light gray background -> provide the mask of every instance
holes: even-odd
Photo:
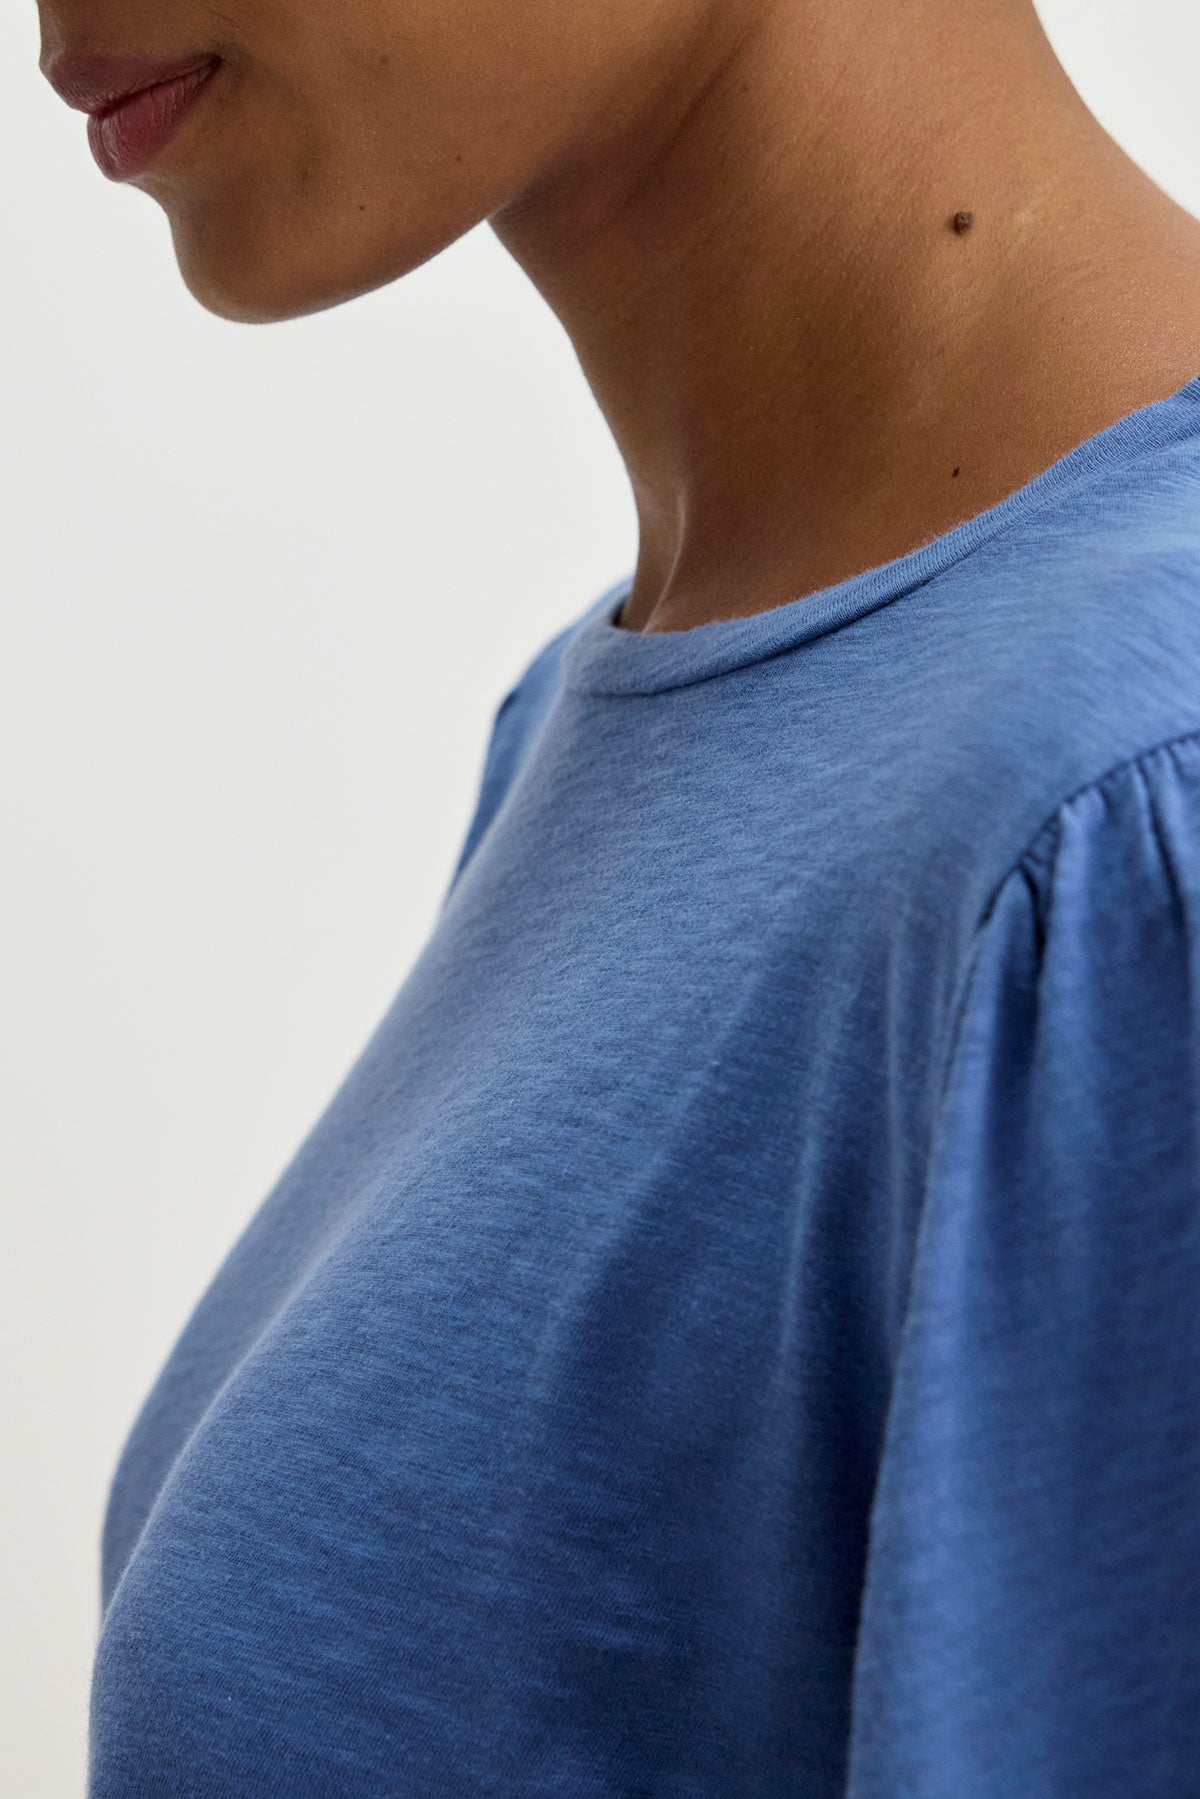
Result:
[[[365,1042],[424,941],[467,826],[494,706],[536,648],[633,563],[637,531],[622,468],[563,331],[484,227],[394,286],[313,318],[262,328],[206,315],[182,287],[164,214],[145,194],[104,181],[87,151],[84,118],[66,109],[39,75],[37,16],[26,6],[0,12],[0,157],[4,166],[0,706],[4,874],[0,887],[2,1574],[0,1616],[0,1793],[69,1799],[82,1792],[88,1675],[98,1618],[98,1537],[107,1480],[133,1416],[195,1300]],[[1098,117],[1169,192],[1200,215],[1200,11],[1193,0],[1044,0],[1043,15],[1063,61]]]

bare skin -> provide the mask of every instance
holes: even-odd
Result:
[[[485,218],[567,329],[630,475],[640,528],[635,580],[619,622],[636,631],[676,630],[766,610],[901,555],[1001,500],[1088,436],[1200,374],[1200,225],[1138,169],[1085,108],[1024,0],[579,0],[411,0],[226,0],[220,13],[182,1],[42,0],[43,67],[58,50],[222,55],[226,66],[162,159],[134,182],[164,205],[188,289],[218,316],[260,323],[322,309],[398,278]]]

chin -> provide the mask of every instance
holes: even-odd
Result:
[[[174,249],[182,279],[193,298],[210,314],[233,322],[259,324],[283,322],[327,310],[398,280],[465,234],[484,216],[484,211],[453,220],[426,221],[420,231],[389,229],[386,242],[340,241],[337,220],[324,227],[307,218],[293,236],[269,216],[240,220],[227,208],[190,207],[176,194],[167,204]]]
[[[231,322],[251,324],[271,324],[299,318],[333,307],[349,296],[346,292],[321,290],[289,280],[270,281],[257,270],[255,280],[246,279],[243,270],[216,267],[206,260],[181,254],[178,258],[181,275],[190,294],[210,314]]]
[[[345,273],[326,264],[319,268],[306,265],[303,258],[271,253],[260,237],[247,236],[239,240],[226,228],[217,233],[196,230],[190,223],[172,219],[172,235],[179,271],[191,296],[210,314],[232,322],[266,324],[298,318],[332,307],[358,290]]]

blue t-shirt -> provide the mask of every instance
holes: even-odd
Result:
[[[1001,503],[897,560],[761,614],[655,635],[618,625],[625,577],[542,649],[497,710],[474,820],[428,941],[366,1045],[199,1303],[139,1417],[116,1474],[103,1542],[103,1619],[92,1694],[93,1799],[373,1795],[468,1799],[1193,1799],[1200,1790],[1200,377],[1086,441]]]

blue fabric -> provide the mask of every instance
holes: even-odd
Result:
[[[430,938],[353,1066],[203,1297],[138,1419],[115,1476],[103,1545],[103,1622],[93,1683],[92,1795],[565,1796],[575,1799],[1194,1799],[1200,1786],[1200,378],[1093,437],[999,505],[895,562],[753,617],[644,636],[616,624],[627,576],[545,647],[498,709],[474,818]]]

